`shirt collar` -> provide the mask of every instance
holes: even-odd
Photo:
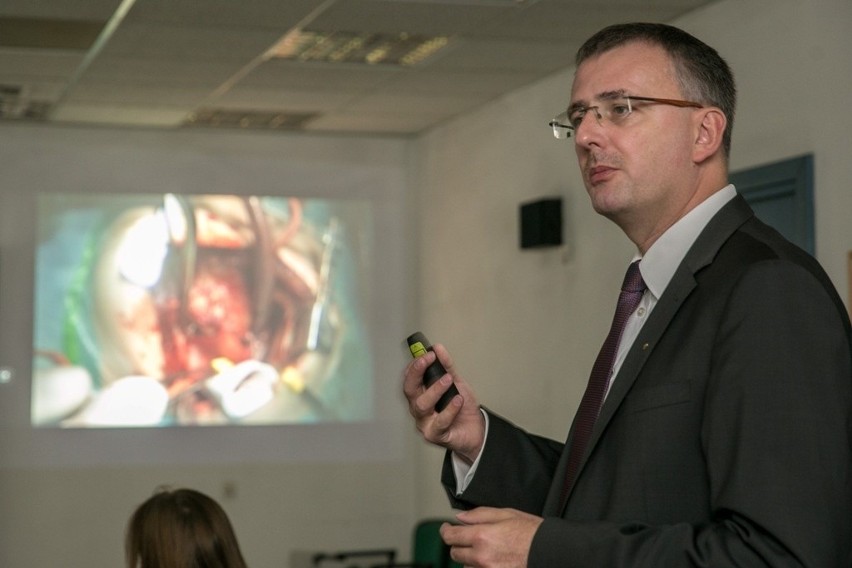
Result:
[[[642,258],[640,265],[642,276],[649,290],[656,299],[660,298],[686,254],[705,227],[721,208],[736,195],[735,187],[729,184],[706,199],[680,219],[662,234],[643,256],[636,254],[634,260]]]

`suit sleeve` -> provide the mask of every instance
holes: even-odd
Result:
[[[706,388],[700,441],[710,486],[711,518],[657,527],[637,522],[586,522],[547,517],[533,540],[529,558],[530,568],[550,566],[573,567],[604,566],[612,567],[711,566],[715,568],[787,566],[819,568],[849,566],[852,553],[852,362],[848,322],[829,293],[810,272],[791,262],[765,261],[746,271],[722,308],[721,324],[712,340],[711,366]]]
[[[506,420],[486,410],[489,414],[489,432],[476,474],[470,484],[460,497],[455,494],[456,483],[449,452],[445,456],[442,474],[442,482],[454,507],[461,509],[468,509],[478,506],[508,507],[540,515],[564,444],[530,434]]]

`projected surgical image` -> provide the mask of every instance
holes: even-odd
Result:
[[[367,201],[330,200],[289,197],[181,194],[103,195],[48,193],[38,196],[38,238],[35,265],[34,351],[31,408],[32,425],[64,428],[295,424],[370,420],[373,409],[373,365],[368,334],[372,225]]]

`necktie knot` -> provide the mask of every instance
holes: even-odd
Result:
[[[635,293],[640,292],[644,292],[647,287],[642,277],[639,267],[640,259],[630,264],[626,273],[622,286],[622,291]]]

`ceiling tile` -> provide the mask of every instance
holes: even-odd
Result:
[[[398,67],[347,64],[309,63],[302,64],[283,60],[269,60],[257,67],[240,82],[241,86],[253,87],[313,89],[321,92],[332,91],[348,91],[359,92],[381,86],[408,74]]]
[[[283,110],[301,112],[328,112],[343,108],[348,107],[353,99],[353,95],[347,91],[328,91],[320,92],[313,90],[296,88],[278,89],[247,87],[239,86],[210,101],[211,105],[222,108],[235,109],[254,108],[260,110]]]
[[[338,0],[308,25],[306,29],[327,30],[385,32],[406,32],[414,34],[443,35],[469,34],[500,16],[518,12],[517,8],[503,4],[464,2],[451,3],[445,2],[411,2],[392,0]]]
[[[6,50],[0,49],[0,77],[7,75],[13,75],[29,77],[42,77],[69,78],[84,59],[84,53],[41,50]]]
[[[171,88],[177,89],[204,86],[212,91],[239,71],[242,66],[241,62],[219,60],[200,63],[196,60],[181,58],[100,57],[92,63],[81,80],[84,84],[97,82],[102,84],[167,85]]]
[[[0,4],[0,16],[52,19],[107,21],[115,12],[120,5],[122,0],[3,0]]]
[[[209,91],[205,89],[192,89],[188,88],[176,89],[161,85],[157,86],[152,85],[143,87],[137,85],[92,83],[79,85],[69,93],[66,100],[71,103],[103,104],[109,106],[125,105],[138,106],[147,106],[152,101],[157,101],[158,106],[178,106],[188,108],[192,108],[203,103]]]
[[[132,9],[127,16],[127,23],[132,24],[140,23],[157,24],[176,24],[225,29],[232,28],[253,29],[271,29],[285,31],[306,18],[324,2],[315,0],[136,0]]]
[[[163,59],[191,59],[202,65],[206,61],[220,61],[225,60],[247,62],[261,54],[278,40],[280,34],[273,30],[248,30],[240,28],[223,28],[192,26],[141,24],[126,24],[118,29],[111,37],[103,50],[102,55],[130,57],[147,57]]]

